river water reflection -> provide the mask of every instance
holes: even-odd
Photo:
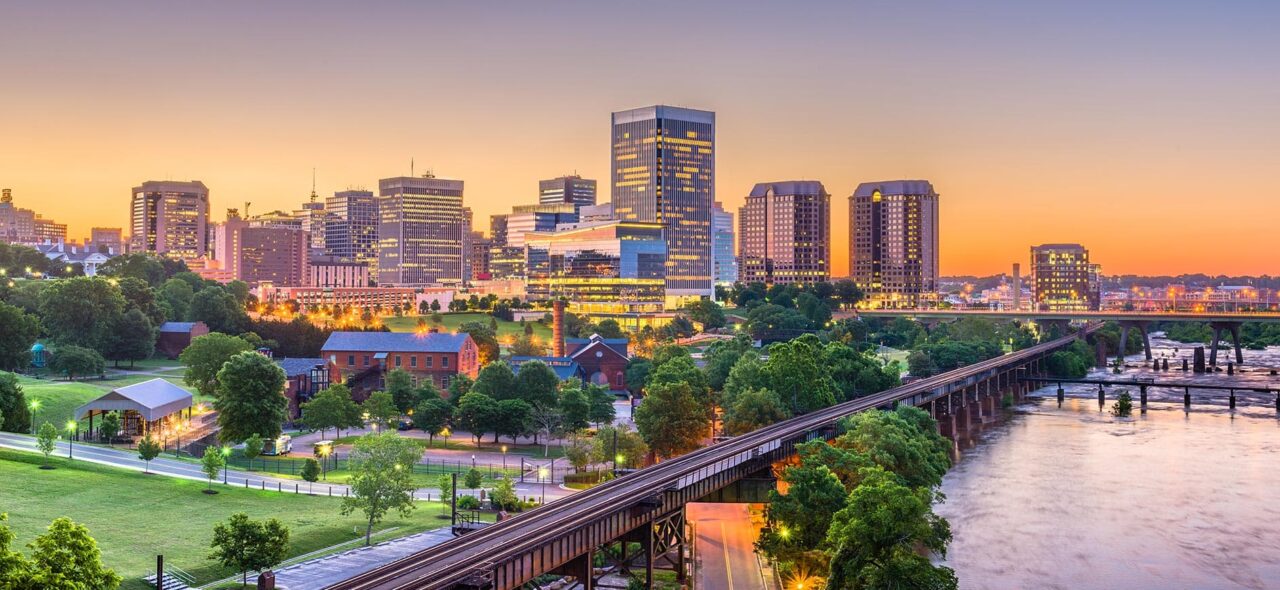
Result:
[[[1261,399],[1232,413],[1221,405],[1196,405],[1188,414],[1178,402],[1154,402],[1146,413],[1120,420],[1099,409],[1095,390],[1077,386],[1060,409],[1050,387],[1040,391],[1041,397],[1016,408],[1004,422],[990,427],[962,446],[961,459],[944,480],[943,490],[948,499],[936,511],[950,520],[955,537],[945,563],[956,570],[962,589],[1055,589],[1280,588],[1280,426],[1272,399]],[[1252,378],[1280,383],[1265,373]],[[1167,378],[1185,378],[1180,372]]]

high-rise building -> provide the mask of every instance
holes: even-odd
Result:
[[[327,199],[325,209],[326,213],[324,226],[325,242],[325,253],[330,256],[363,263],[369,267],[371,275],[376,271],[378,256],[378,231],[379,219],[377,198],[372,191],[362,190],[336,191],[333,196]]]
[[[712,242],[713,274],[714,284],[722,286],[729,286],[738,280],[739,269],[734,247],[735,241],[734,214],[724,209],[721,203],[715,201],[712,212]]]
[[[755,184],[739,211],[739,279],[745,283],[781,284],[827,282],[830,278],[830,196],[820,181],[785,181]]]
[[[1101,302],[1099,272],[1100,266],[1090,262],[1088,250],[1079,244],[1044,244],[1031,247],[1031,267],[1030,276],[1034,309],[1042,311],[1074,311],[1097,310]]]
[[[132,189],[131,220],[131,247],[133,251],[154,253],[175,258],[194,259],[207,255],[209,204],[209,190],[201,181],[147,181]]]
[[[469,262],[470,266],[470,274],[467,281],[489,280],[491,278],[490,263],[492,240],[485,237],[482,231],[471,230]]]
[[[50,219],[47,219],[37,215],[34,220],[34,237],[36,242],[41,243],[58,243],[65,242],[67,237],[67,225],[58,223]]]
[[[489,263],[491,278],[500,280],[521,279],[525,278],[526,259],[525,246],[526,235],[533,232],[550,232],[555,230],[558,225],[578,222],[578,216],[575,205],[564,203],[525,205],[513,207],[512,213],[491,215],[491,241]]]
[[[613,209],[619,220],[658,223],[663,227],[667,258],[665,277],[667,307],[677,307],[689,299],[713,296],[713,277],[711,217],[715,178],[715,113],[707,111],[659,105],[612,113],[612,152],[611,188]]]
[[[124,242],[121,228],[109,228],[93,227],[91,231],[89,242],[86,249],[91,252],[97,252],[113,255],[118,255],[124,252]]]
[[[314,253],[323,253],[325,249],[327,214],[325,207],[325,203],[318,200],[318,196],[313,187],[309,201],[302,204],[302,208],[294,212],[294,216],[299,220],[303,229],[308,232],[310,242],[309,246]]]
[[[584,206],[595,206],[597,198],[597,181],[593,179],[585,179],[575,174],[539,181],[539,203],[551,205],[565,203],[574,205],[575,209],[579,209]]]
[[[396,177],[379,180],[378,281],[379,285],[416,286],[436,284],[461,284],[463,280],[465,234],[469,231],[463,206],[464,181],[443,179],[428,174],[420,177]]]
[[[938,256],[938,195],[928,181],[920,179],[861,183],[850,197],[850,261],[852,278],[867,295],[870,304],[879,307],[915,307],[935,297],[939,273]]]
[[[238,228],[238,248],[234,255],[237,260],[235,277],[253,286],[265,283],[283,287],[293,287],[306,286],[311,279],[309,267],[310,245],[308,233],[304,230],[277,226],[251,226]]]
[[[16,207],[13,202],[12,190],[7,188],[0,191],[0,242],[18,243],[30,245],[49,243],[62,243],[66,241],[67,233],[67,226],[43,217],[31,210]]]

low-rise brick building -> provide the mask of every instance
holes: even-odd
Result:
[[[398,368],[409,372],[416,381],[428,379],[443,391],[457,374],[464,374],[475,379],[479,371],[478,348],[469,335],[444,333],[333,332],[322,348],[322,357],[329,367],[333,382],[345,382],[352,387],[353,397],[359,400],[382,387],[382,379],[387,371]]]

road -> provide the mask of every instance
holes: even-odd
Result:
[[[77,443],[71,453],[74,459],[139,471],[143,471],[146,464],[138,458],[136,452],[129,449],[104,447]],[[309,488],[307,482],[297,479],[272,477],[263,473],[228,469],[225,473],[227,484],[239,487],[250,487],[292,493],[296,490],[304,492]],[[198,463],[177,460],[166,457],[158,457],[150,462],[150,472],[166,476],[202,481],[208,481]],[[38,452],[35,438],[29,435],[4,432],[0,432],[0,446],[25,451]],[[348,492],[346,485],[319,482],[313,485],[315,493],[340,496]],[[540,498],[543,494],[543,487],[535,482],[515,485],[518,496]],[[573,494],[573,490],[550,484],[545,486],[545,495],[548,502]],[[423,488],[415,495],[417,499],[424,500],[429,496],[438,499],[440,490],[432,488]],[[68,444],[58,440],[54,455],[65,458],[68,454]],[[214,483],[220,485],[223,480],[221,476]],[[466,494],[470,490],[458,490]]]
[[[768,590],[754,551],[753,545],[758,535],[758,526],[751,521],[747,504],[724,504],[696,503],[687,505],[686,518],[694,524],[696,536],[696,555],[699,563],[697,588],[707,590]]]

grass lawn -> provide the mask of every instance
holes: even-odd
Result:
[[[24,547],[55,518],[65,516],[88,527],[101,549],[104,562],[124,577],[126,590],[140,590],[147,587],[139,579],[154,568],[156,554],[164,553],[166,560],[206,583],[234,574],[207,559],[214,524],[237,512],[246,512],[252,518],[276,517],[289,527],[291,535],[290,556],[304,554],[356,538],[353,527],[363,532],[361,516],[339,516],[340,499],[275,493],[220,486],[217,496],[200,493],[207,485],[201,482],[150,475],[82,462],[69,463],[65,458],[54,458],[55,471],[38,469],[42,456],[0,448],[0,510],[9,513],[9,525],[17,535],[17,545]],[[389,516],[376,529],[398,527],[396,537],[448,525],[448,521],[437,517],[443,509],[439,503],[420,503],[408,518]]]
[[[60,427],[73,417],[76,408],[114,389],[143,382],[156,378],[155,376],[113,374],[109,373],[106,379],[88,379],[71,382],[49,378],[37,379],[21,375],[17,377],[28,402],[38,400],[40,405],[35,417],[38,425],[46,421]],[[187,391],[193,391],[183,383],[181,376],[163,378]],[[195,402],[212,401],[196,393]]]
[[[447,313],[442,313],[444,329],[455,331],[463,322],[478,321],[488,324],[491,317],[488,313],[471,312]],[[394,332],[413,332],[417,326],[417,315],[410,315],[401,317],[388,317],[383,319],[384,325]],[[519,322],[510,322],[498,319],[498,336],[508,335],[519,336],[523,334],[523,328]],[[552,335],[550,326],[543,325],[530,321],[535,335],[546,342]],[[429,321],[429,316],[421,316]]]

